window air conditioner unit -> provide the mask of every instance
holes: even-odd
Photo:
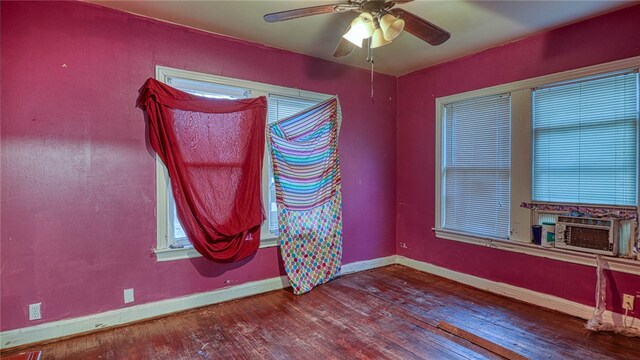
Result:
[[[617,220],[608,218],[594,218],[563,216],[559,216],[556,223],[555,236],[555,247],[606,255],[617,256],[619,250],[618,237],[619,223]]]

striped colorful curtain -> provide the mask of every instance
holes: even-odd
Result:
[[[314,286],[327,282],[339,274],[341,265],[342,243],[342,215],[341,182],[338,152],[338,138],[341,120],[341,113],[338,98],[332,98],[309,109],[269,125],[268,138],[272,159],[278,212],[280,247],[285,269],[295,294],[300,294],[310,291]]]

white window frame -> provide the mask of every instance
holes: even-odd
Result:
[[[520,207],[522,202],[531,202],[532,176],[532,90],[539,86],[607,73],[635,69],[640,67],[640,56],[625,59],[538,77],[442,97],[436,99],[436,144],[435,195],[436,203],[434,232],[438,238],[497,248],[521,253],[591,266],[595,266],[595,255],[569,250],[553,248],[543,248],[530,243],[531,210]],[[511,209],[510,240],[488,238],[442,229],[442,210],[441,195],[442,183],[443,123],[444,105],[480,97],[502,94],[510,92],[512,105],[511,120],[511,190],[510,203]],[[610,269],[640,275],[640,258],[628,259],[608,257]],[[637,207],[622,207],[636,209]]]
[[[169,78],[181,78],[243,88],[249,90],[252,98],[261,96],[278,95],[322,101],[329,99],[332,95],[278,86],[238,79],[161,66],[156,66],[156,80],[167,84]],[[167,169],[160,159],[156,155],[156,207],[157,241],[154,251],[158,261],[168,261],[202,256],[193,247],[172,249],[168,247],[174,232],[170,227],[170,198],[169,179]],[[265,142],[265,150],[262,173],[262,189],[263,205],[269,217],[269,212],[267,207],[269,194],[269,159],[268,146]],[[269,218],[263,222],[261,229],[261,241],[260,248],[273,247],[278,246],[278,238],[269,232]]]

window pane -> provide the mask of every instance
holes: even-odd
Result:
[[[533,93],[533,201],[614,205],[637,205],[637,192],[638,80],[638,73],[628,73],[589,79],[537,89]]]
[[[248,89],[225,85],[212,83],[201,81],[172,77],[167,79],[167,83],[173,87],[182,91],[192,94],[209,98],[228,99],[233,99],[246,98],[250,97],[250,92]]]
[[[168,246],[171,248],[177,248],[192,247],[192,246],[185,233],[183,228],[178,219],[176,209],[175,202],[173,196],[172,191],[168,190],[169,212],[169,224],[170,230],[168,242]],[[169,188],[170,190],[170,183]]]
[[[496,238],[508,239],[509,235],[510,198],[510,111],[510,97],[506,95],[479,98],[446,105],[444,118],[443,181],[442,197],[443,221],[442,227],[446,229]]]

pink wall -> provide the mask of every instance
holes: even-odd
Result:
[[[344,219],[344,263],[395,254],[395,151],[396,81],[393,77],[377,75],[375,105],[369,101],[370,85],[368,72],[317,59],[179,27],[83,3],[1,2],[1,92],[2,185],[1,202],[1,331],[124,307],[123,288],[134,288],[137,304],[217,289],[226,286],[280,275],[276,248],[262,249],[252,259],[227,266],[197,259],[157,263],[152,252],[156,239],[154,158],[147,145],[142,111],[135,108],[136,92],[146,79],[154,76],[155,64],[338,95],[343,107],[343,122],[340,146],[343,175]],[[27,304],[42,302],[43,321],[29,321],[27,314]]]
[[[147,77],[153,77],[155,64],[339,95],[344,117],[340,144],[344,195],[344,263],[391,255],[396,252],[395,238],[409,247],[396,249],[399,254],[466,273],[527,288],[592,305],[595,272],[593,268],[438,239],[430,231],[434,224],[434,98],[640,54],[640,5],[401,77],[376,76],[376,105],[369,103],[368,72],[300,55],[170,25],[82,3],[39,3],[1,2],[1,162],[1,331],[124,307],[121,290],[135,287],[137,304],[211,290],[279,275],[276,248],[260,250],[256,256],[238,264],[222,265],[196,259],[157,263],[151,250],[155,244],[155,198],[154,161],[145,139],[145,127],[141,111],[134,107],[137,90]],[[640,289],[640,277],[619,273],[609,273],[615,292],[634,293]],[[27,304],[43,302],[43,321],[27,321]]]
[[[406,243],[407,249],[398,245],[398,254],[461,272],[534,290],[590,305],[594,304],[595,269],[591,267],[571,264],[515,253],[435,238],[432,230],[435,219],[435,98],[562,71],[640,55],[640,5],[531,37],[407,75],[398,79],[397,148],[397,243]],[[608,296],[610,308],[620,312],[620,292],[634,294],[640,290],[640,277],[622,273],[609,273],[610,291]]]

